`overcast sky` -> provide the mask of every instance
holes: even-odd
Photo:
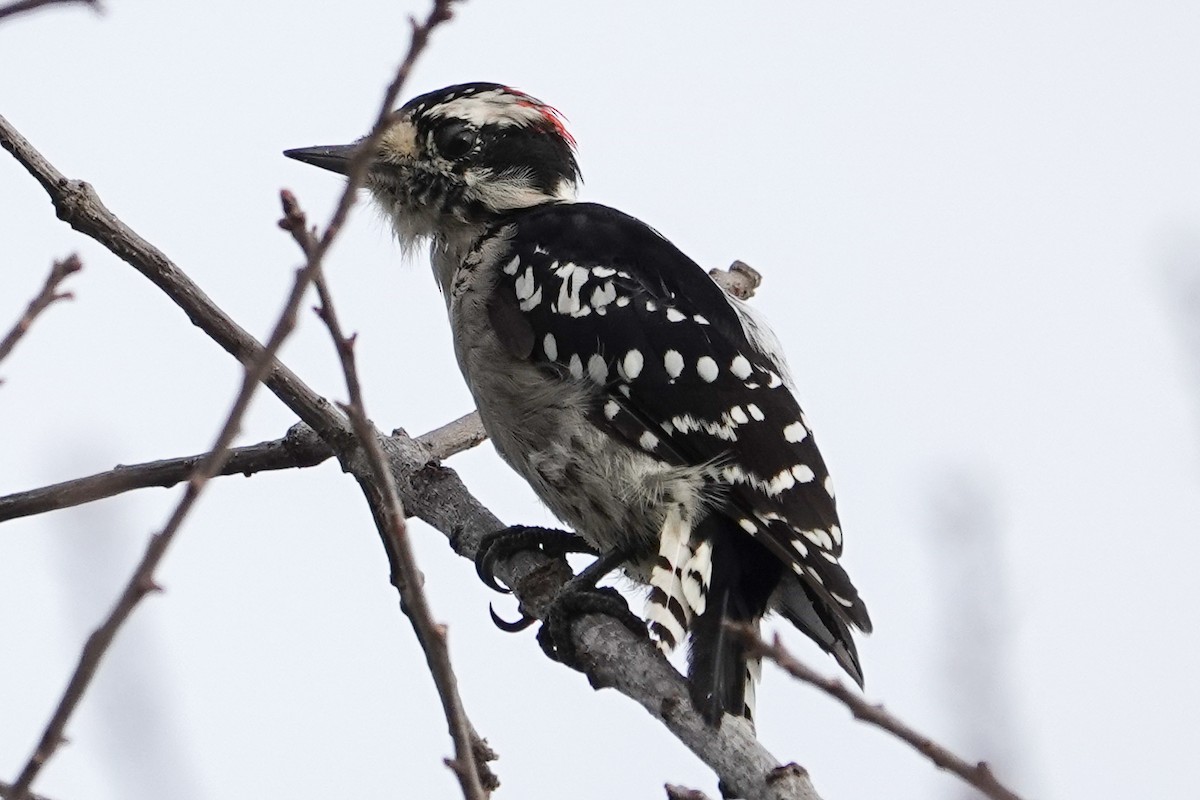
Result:
[[[971,759],[997,757],[1015,788],[1034,798],[1192,798],[1181,774],[1197,750],[1200,601],[1200,349],[1200,7],[1186,2],[659,3],[473,2],[434,37],[405,94],[476,80],[511,83],[562,109],[579,143],[586,197],[643,217],[706,267],[744,259],[766,276],[757,304],[775,323],[839,493],[849,570],[870,608],[877,632],[860,643],[869,696]],[[195,512],[160,573],[167,593],[149,598],[122,634],[38,789],[55,798],[455,797],[445,725],[421,654],[387,579],[387,564],[355,482],[331,466],[216,482]],[[0,111],[66,174],[91,181],[112,210],[163,250],[246,328],[265,336],[301,258],[276,224],[279,188],[292,188],[315,221],[326,218],[342,187],[337,177],[281,157],[287,147],[347,142],[364,133],[408,41],[407,14],[428,9],[412,2],[107,3],[103,17],[75,7],[47,11],[0,24]],[[78,250],[86,269],[69,280],[76,301],[50,309],[0,371],[0,494],[154,458],[203,451],[236,392],[240,368],[135,271],[58,221],[38,184],[0,153],[0,329],[14,321],[56,257]],[[506,636],[490,625],[487,603],[512,617],[513,603],[488,591],[434,530],[412,526],[435,616],[446,622],[467,710],[498,752],[501,797],[660,798],[665,780],[716,792],[710,772],[633,703],[545,660],[530,634]],[[178,490],[155,490],[0,526],[0,776],[13,780],[62,690],[84,638],[107,611],[145,544],[178,499]],[[369,412],[381,428],[424,432],[471,409],[424,257],[404,265],[379,215],[361,204],[326,265],[345,325],[356,331]],[[958,784],[891,738],[853,721],[838,704],[768,667],[759,694],[760,737],[776,756],[805,764],[826,799],[955,797]],[[505,522],[554,522],[487,444],[450,462]],[[283,359],[328,397],[346,397],[326,332],[309,314]],[[295,418],[264,390],[243,429],[242,444],[281,436]],[[789,645],[830,674],[835,665],[789,629]]]

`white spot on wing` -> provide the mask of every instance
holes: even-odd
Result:
[[[746,424],[750,421],[744,409],[740,406],[734,406],[729,412],[732,420],[739,425]]]
[[[750,363],[745,357],[740,354],[735,357],[731,363],[730,368],[731,373],[740,380],[744,380],[750,377],[752,370]]]
[[[642,433],[639,439],[639,445],[646,450],[653,450],[657,447],[659,440],[657,436],[651,432],[647,431]]]
[[[583,374],[583,367],[581,357],[577,354],[572,355],[568,365],[570,374],[577,379],[581,378]]]
[[[592,380],[601,385],[607,381],[608,373],[608,368],[604,358],[598,354],[594,354],[589,358],[588,365],[588,373]]]
[[[761,409],[755,404],[752,403],[747,405],[747,410],[752,418],[757,421],[762,421],[765,417]]]
[[[717,379],[718,375],[718,366],[714,359],[708,356],[702,356],[697,361],[697,371],[700,377],[705,381],[711,383]]]
[[[686,315],[674,308],[668,308],[666,314],[668,321],[673,322],[678,322],[686,319]]]
[[[530,297],[519,302],[519,309],[523,312],[527,312],[531,310],[541,303],[542,297],[542,289],[539,285]]]
[[[593,292],[591,298],[591,305],[599,310],[604,306],[612,302],[616,299],[616,289],[611,281],[607,281],[601,286],[596,288]]]
[[[519,256],[514,256],[512,260],[503,267],[503,272],[508,275],[515,275],[520,266],[520,260]]]
[[[568,262],[554,270],[561,282],[559,293],[554,310],[561,314],[579,314],[584,306],[580,297],[583,287],[590,275],[590,270]]]
[[[606,419],[611,420],[616,417],[620,410],[620,405],[614,400],[608,400],[604,406],[604,415]]]
[[[514,288],[518,300],[525,300],[532,296],[535,289],[535,283],[532,267],[526,269],[524,273],[516,279]]]
[[[556,361],[558,355],[556,339],[552,333],[547,333],[544,338],[543,343],[543,349],[547,358],[552,361]]]
[[[806,483],[811,481],[815,478],[815,474],[809,466],[802,464],[796,464],[790,469],[797,482]]]
[[[643,357],[639,350],[635,349],[631,349],[625,354],[622,364],[626,379],[631,380],[636,379],[642,370],[644,363]]]
[[[797,421],[786,426],[782,431],[786,441],[796,443],[804,440],[808,433],[806,428],[801,422]]]
[[[670,379],[674,380],[682,373],[684,366],[684,361],[682,355],[677,350],[667,350],[664,356],[664,367]]]

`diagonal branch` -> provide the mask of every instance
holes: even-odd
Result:
[[[185,481],[206,454],[200,454],[128,465],[119,465],[108,471],[0,497],[0,522],[84,504],[139,489],[155,487],[169,488]],[[306,424],[298,422],[281,438],[230,449],[230,456],[217,475],[250,475],[260,472],[313,467],[334,457],[333,449]],[[440,461],[478,445],[486,439],[477,414],[473,412],[418,437],[417,441],[428,447],[431,461]]]
[[[618,622],[590,614],[573,623],[572,635],[593,686],[613,687],[640,704],[717,773],[725,785],[749,800],[817,800],[817,796],[802,768],[780,764],[743,724],[724,724],[718,730],[707,725],[692,706],[684,680],[645,637],[636,637]],[[78,230],[95,239],[158,286],[207,335],[242,362],[261,350],[257,342],[209,299],[174,263],[105,208],[95,190],[84,182],[66,179],[5,120],[0,116],[0,143],[42,184],[60,216]],[[482,536],[505,526],[473,497],[453,471],[429,461],[428,448],[405,435],[381,440],[405,508],[448,536],[457,553],[472,558]],[[337,452],[344,466],[364,483],[361,461],[354,459],[354,437],[345,416],[276,360],[264,376],[265,385]],[[530,612],[544,611],[560,586],[571,576],[567,562],[535,553],[520,553],[498,565],[496,572]]]
[[[282,344],[295,326],[297,310],[317,268],[311,264],[297,274],[289,299],[265,347],[246,365],[242,385],[231,409],[210,451],[196,467],[179,502],[161,532],[151,537],[141,560],[113,608],[103,623],[88,638],[72,676],[34,751],[19,774],[11,792],[11,800],[24,800],[32,783],[63,741],[66,725],[82,698],[118,631],[144,597],[159,588],[155,581],[155,572],[209,479],[218,472],[225,459],[253,395]]]
[[[41,291],[30,301],[25,312],[10,331],[0,341],[0,362],[9,355],[19,340],[23,337],[37,317],[51,305],[62,300],[72,299],[73,295],[69,292],[59,292],[58,287],[67,276],[82,269],[82,263],[75,253],[64,259],[55,261]]]
[[[817,688],[846,705],[855,718],[876,726],[890,733],[911,746],[939,767],[955,774],[993,800],[1022,800],[1019,796],[1005,786],[996,778],[987,762],[970,763],[928,737],[918,732],[886,710],[882,705],[869,703],[839,680],[823,676],[800,661],[784,648],[777,633],[770,645],[759,637],[757,631],[745,626],[736,626],[751,653],[769,658],[794,677]]]
[[[422,586],[422,578],[410,543],[403,506],[398,496],[396,482],[377,439],[377,433],[368,419],[354,352],[354,338],[344,335],[323,271],[317,270],[314,280],[320,300],[319,314],[331,334],[348,389],[349,403],[344,406],[367,460],[373,490],[377,493],[380,512],[376,518],[393,564],[393,582],[402,599],[402,608],[409,618],[424,653],[439,695],[455,747],[455,758],[446,761],[457,777],[466,800],[484,800],[500,782],[483,761],[476,762],[476,754],[487,750],[486,742],[479,737],[466,714],[448,652],[445,626],[435,622]],[[290,192],[284,190],[282,198],[285,215],[279,225],[288,230],[312,263],[318,251],[316,239],[308,229],[305,215]]]
[[[16,0],[0,7],[0,20],[13,16],[53,5],[80,4],[86,4],[98,13],[102,11],[99,0]]]

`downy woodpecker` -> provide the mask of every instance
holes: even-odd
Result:
[[[725,294],[700,267],[653,228],[610,207],[574,201],[580,177],[573,139],[556,109],[504,85],[470,82],[423,94],[397,110],[369,165],[366,187],[391,220],[403,247],[429,242],[434,273],[446,303],[456,356],[491,441],[502,458],[525,479],[546,505],[600,553],[620,553],[627,574],[651,587],[645,613],[650,634],[666,652],[690,637],[689,680],[697,707],[713,725],[726,713],[751,717],[757,666],[723,622],[757,623],[767,611],[776,610],[826,650],[859,684],[863,680],[850,626],[870,632],[869,613],[840,563],[843,540],[829,475],[795,395],[795,385],[775,336],[747,305]],[[356,144],[287,150],[290,157],[343,174]]]

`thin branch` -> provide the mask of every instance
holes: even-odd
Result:
[[[65,258],[55,261],[41,291],[30,301],[25,312],[10,331],[0,341],[0,362],[9,355],[17,343],[25,334],[39,315],[54,303],[74,298],[71,292],[58,292],[58,287],[66,277],[82,269],[82,263],[76,253]]]
[[[272,371],[278,347],[295,326],[296,312],[310,281],[320,272],[321,262],[344,222],[377,141],[382,136],[390,110],[417,56],[426,46],[431,29],[450,18],[450,0],[437,0],[424,25],[411,20],[413,31],[409,51],[386,94],[376,122],[361,149],[351,161],[347,186],[323,237],[315,244],[305,267],[298,272],[290,299],[266,346],[257,350],[247,363],[243,386],[213,449],[202,461],[163,531],[151,538],[142,560],[106,621],[88,638],[75,671],[38,744],[13,786],[13,800],[24,800],[33,780],[62,742],[65,727],[122,623],[144,596],[157,588],[153,574],[207,480],[219,470],[256,386]],[[14,153],[45,184],[53,169],[0,117],[0,144]],[[126,227],[104,209],[90,188],[81,182],[76,199],[94,202],[95,210],[107,215],[119,230]],[[43,163],[18,154],[22,144]],[[70,201],[58,206],[61,217],[65,209],[70,220]]]
[[[754,629],[744,626],[734,626],[743,639],[751,653],[769,658],[794,677],[817,688],[846,705],[855,718],[876,726],[904,741],[940,768],[952,772],[993,800],[1022,800],[1017,794],[999,782],[986,762],[970,763],[928,737],[916,731],[886,710],[882,705],[869,703],[839,680],[822,675],[798,660],[782,644],[777,633],[770,645],[760,638]]]
[[[645,637],[637,637],[621,624],[603,616],[587,615],[572,624],[572,637],[593,685],[613,687],[642,706],[719,775],[724,784],[748,800],[817,800],[818,796],[800,767],[779,764],[745,725],[727,722],[717,729],[706,724],[693,707],[685,681]],[[207,335],[242,362],[259,352],[260,345],[208,298],[196,284],[157,249],[106,209],[94,189],[84,182],[67,179],[0,116],[0,143],[42,184],[61,218],[120,257],[159,287]],[[428,448],[410,437],[399,435],[381,441],[406,509],[448,536],[455,551],[471,559],[482,536],[505,526],[471,495],[454,471],[428,461]],[[340,454],[354,437],[345,416],[276,360],[264,380],[269,389]],[[497,573],[528,611],[543,613],[571,572],[565,561],[536,553],[519,553],[497,565]],[[347,456],[342,464],[359,478],[359,464]]]
[[[487,435],[482,426],[478,413],[473,411],[453,421],[421,435],[418,439],[428,446],[435,459],[440,461],[477,446],[487,440]]]
[[[344,407],[368,461],[372,486],[379,494],[380,513],[377,518],[393,565],[393,582],[401,597],[402,609],[409,618],[424,653],[441,701],[455,749],[455,757],[445,761],[458,778],[465,800],[485,800],[491,790],[499,787],[499,780],[485,763],[476,763],[477,741],[482,743],[466,714],[448,652],[445,625],[435,622],[422,586],[422,580],[409,539],[403,506],[397,493],[396,483],[377,439],[378,433],[368,419],[354,352],[354,337],[344,335],[323,271],[317,270],[314,281],[320,300],[319,315],[329,330],[341,365],[350,401]],[[281,194],[285,215],[279,224],[291,234],[311,262],[318,256],[317,243],[294,196],[286,190]]]
[[[80,505],[139,489],[155,487],[169,488],[187,480],[206,453],[129,465],[119,465],[108,471],[0,497],[0,522]],[[335,455],[329,445],[304,423],[297,423],[281,438],[230,449],[229,457],[217,476],[240,475],[249,476],[260,472],[312,467],[325,462]],[[440,461],[478,445],[486,439],[475,411],[421,436],[416,439],[428,448],[430,461]]]
[[[95,12],[100,13],[102,8],[98,0],[15,0],[15,2],[0,6],[0,20],[16,15],[52,5],[85,4],[92,8]]]
[[[708,274],[724,291],[740,300],[747,300],[753,297],[762,282],[762,275],[756,270],[740,260],[735,260],[728,269],[711,269]]]
[[[0,781],[0,799],[5,800],[11,800],[13,797],[13,785],[1,780]],[[45,796],[37,793],[30,792],[26,794],[27,800],[51,800]]]
[[[88,638],[73,674],[35,749],[19,775],[11,793],[12,800],[23,800],[35,778],[63,741],[66,724],[77,707],[118,631],[144,597],[159,588],[155,582],[155,571],[209,479],[220,470],[254,392],[272,363],[280,347],[295,326],[297,310],[316,270],[311,264],[298,272],[289,298],[266,345],[258,356],[246,365],[241,388],[211,450],[196,467],[179,502],[161,532],[151,537],[140,562],[105,621]]]

